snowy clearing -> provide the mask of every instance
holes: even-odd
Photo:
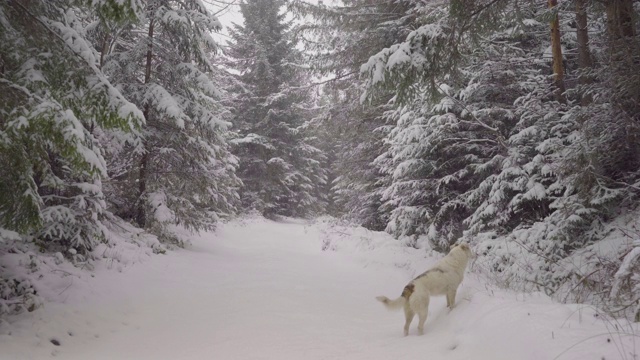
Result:
[[[10,323],[0,324],[0,359],[314,359],[510,359],[637,359],[640,353],[639,328],[607,320],[588,307],[555,303],[543,294],[517,294],[492,287],[469,271],[459,291],[456,308],[449,313],[443,297],[432,298],[424,336],[417,336],[415,320],[408,337],[402,337],[403,313],[386,311],[374,298],[377,294],[396,298],[410,279],[436,261],[438,255],[403,246],[385,234],[350,228],[333,228],[324,223],[310,224],[294,221],[278,223],[261,219],[252,219],[223,225],[216,233],[194,237],[189,248],[169,252],[165,255],[143,256],[139,263],[114,266],[106,262],[99,263],[90,276],[87,272],[59,278],[63,285],[39,310],[10,319]]]

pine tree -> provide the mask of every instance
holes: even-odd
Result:
[[[325,170],[321,166],[324,155],[306,139],[304,124],[310,117],[308,110],[311,99],[307,87],[308,79],[301,64],[301,55],[282,9],[283,0],[251,0],[241,2],[240,6],[244,19],[244,25],[235,25],[231,32],[232,41],[229,45],[230,66],[238,72],[239,90],[235,108],[234,120],[240,137],[234,141],[236,155],[241,159],[238,173],[244,184],[241,194],[244,209],[257,209],[266,215],[304,216],[324,209],[325,203],[318,190],[326,180]]]
[[[142,142],[125,144],[115,151],[113,163],[127,164],[114,171],[110,199],[118,214],[158,233],[165,234],[166,224],[180,224],[191,230],[212,229],[219,217],[234,212],[239,182],[234,173],[236,162],[228,147],[228,130],[230,123],[225,117],[227,110],[221,103],[219,86],[212,81],[212,73],[216,70],[210,59],[217,50],[217,46],[210,33],[220,29],[220,23],[199,0],[182,1],[150,0],[145,5],[141,22],[128,24],[103,35],[111,39],[112,46],[103,47],[101,41],[96,41],[96,48],[109,50],[102,54],[104,61],[103,71],[144,114],[145,122],[141,134]],[[114,27],[104,23],[99,30],[107,32]],[[106,134],[106,141],[113,141],[114,134]]]
[[[542,4],[526,4],[507,1],[479,2],[452,2],[446,6],[416,2],[422,14],[405,40],[384,49],[369,59],[363,70],[368,76],[368,97],[395,88],[398,107],[389,114],[396,122],[389,135],[390,150],[379,161],[381,168],[394,177],[383,198],[394,207],[387,230],[397,234],[425,234],[436,249],[446,250],[449,244],[462,238],[480,243],[487,267],[517,287],[542,289],[550,293],[569,288],[576,298],[592,297],[593,288],[602,295],[611,288],[606,275],[597,271],[597,260],[589,261],[588,271],[569,266],[573,256],[599,259],[594,243],[603,237],[604,224],[617,212],[636,207],[638,166],[637,149],[637,64],[637,39],[631,8],[624,1],[607,3],[606,16],[588,16],[599,8],[577,3],[575,25],[554,7],[545,10]],[[591,290],[583,288],[584,271],[599,274],[590,278]],[[620,295],[612,288],[621,299],[632,300],[630,294]],[[547,36],[550,21],[554,37]],[[619,249],[617,254],[626,254],[630,249]],[[569,34],[573,25],[577,34]]]
[[[382,205],[380,189],[384,187],[386,180],[384,174],[380,172],[374,160],[383,153],[385,146],[383,142],[385,133],[382,127],[385,121],[382,115],[383,106],[369,108],[358,105],[359,99],[359,94],[351,89],[346,90],[338,90],[340,86],[335,83],[336,87],[327,86],[324,91],[329,91],[333,88],[336,93],[332,95],[324,94],[325,98],[331,106],[325,108],[321,117],[320,126],[326,133],[324,138],[332,157],[331,170],[332,180],[329,193],[334,206],[332,215],[337,216],[369,229],[379,231],[383,230],[386,224],[387,212],[379,207]]]
[[[82,27],[82,17],[100,17],[115,22],[129,21],[137,17],[139,9],[138,2],[102,0],[86,2],[66,1],[3,1],[0,5],[0,91],[3,100],[0,106],[0,161],[3,165],[0,181],[0,226],[36,238],[45,245],[59,244],[64,247],[72,247],[82,253],[92,249],[103,237],[102,215],[106,208],[102,191],[102,180],[108,176],[102,150],[92,132],[96,129],[111,129],[126,133],[136,132],[142,121],[142,115],[100,71],[97,53],[91,47]]]
[[[415,16],[408,1],[389,2],[385,1],[349,0],[338,6],[312,5],[302,1],[291,1],[291,7],[297,14],[314,18],[316,22],[303,27],[301,31],[307,38],[304,44],[307,49],[314,72],[320,76],[331,77],[324,84],[322,92],[331,106],[326,106],[322,116],[324,125],[330,135],[326,138],[332,143],[333,157],[332,173],[334,178],[331,196],[336,206],[337,215],[373,230],[384,230],[391,208],[381,207],[382,190],[389,183],[389,177],[379,170],[379,165],[373,161],[384,153],[387,145],[383,141],[387,133],[387,119],[384,112],[391,108],[392,92],[381,92],[377,98],[362,102],[362,94],[365,90],[364,83],[359,77],[361,65],[380,50],[405,37],[409,30],[407,26]]]

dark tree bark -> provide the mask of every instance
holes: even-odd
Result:
[[[592,78],[586,73],[593,65],[590,50],[588,28],[588,20],[586,8],[586,0],[575,0],[576,10],[576,25],[577,29],[576,31],[578,54],[578,65],[580,73],[579,78],[580,84],[588,84],[592,82]],[[593,100],[590,94],[583,94],[581,98],[581,105],[588,105]]]
[[[586,8],[586,0],[576,0],[576,14],[577,34],[578,56],[579,67],[582,69],[590,68],[592,66],[592,62],[589,45],[588,22]]]
[[[565,92],[563,59],[560,36],[559,21],[558,15],[555,14],[551,22],[551,36],[552,52],[553,64],[554,80],[556,88],[556,94],[557,98],[560,102],[564,102],[564,92]],[[554,9],[557,5],[557,0],[548,0],[549,8]]]
[[[142,154],[139,166],[138,189],[139,194],[138,199],[138,205],[136,219],[139,226],[144,227],[146,224],[146,202],[143,200],[146,193],[146,185],[148,173],[148,161],[149,155],[147,147],[146,145],[144,148],[144,153]],[[144,84],[147,85],[151,79],[151,71],[153,55],[154,19],[151,19],[148,32],[148,48],[146,56],[146,62]],[[148,104],[146,104],[143,110],[143,114],[147,122],[149,121],[150,109]]]
[[[629,37],[633,37],[635,33],[633,18],[633,0],[608,0],[606,3],[607,25],[608,31],[613,40]]]

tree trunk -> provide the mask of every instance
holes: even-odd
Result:
[[[559,19],[557,14],[555,14],[551,22],[551,38],[552,50],[553,64],[554,80],[556,88],[556,94],[558,101],[565,102],[564,95],[565,90],[564,79],[564,73],[562,51],[560,38]],[[557,6],[557,0],[548,0],[549,9]]]
[[[637,58],[639,50],[635,37],[633,0],[606,0],[606,15],[607,31],[609,39],[608,43],[610,54],[609,65],[613,73],[620,78],[617,80],[626,83],[629,81],[637,83],[634,79],[637,79],[637,63],[633,60]],[[638,102],[639,94],[637,86],[626,86],[627,95],[629,95],[636,100],[629,100],[633,104],[627,104],[634,108]]]
[[[586,9],[586,0],[575,0],[576,6],[576,24],[577,30],[576,30],[578,54],[579,80],[580,84],[588,84],[592,82],[592,78],[587,73],[592,66],[592,61],[589,44],[588,23],[588,19]],[[589,94],[582,94],[581,103],[584,106],[592,102],[592,96]]]
[[[139,172],[138,183],[139,187],[138,206],[136,220],[139,226],[145,227],[146,223],[146,202],[144,198],[146,194],[146,190],[148,171],[149,151],[146,140],[143,140],[144,147],[139,166]],[[154,19],[151,19],[148,32],[148,48],[146,56],[146,62],[144,84],[148,86],[151,76],[151,70],[153,55],[153,43],[154,23]],[[143,113],[145,120],[148,124],[150,112],[149,104],[144,105]]]
[[[633,0],[608,0],[606,3],[607,25],[607,29],[609,34],[613,40],[630,37],[633,37],[635,34],[633,18]]]
[[[586,9],[586,0],[576,0],[576,13],[577,35],[578,57],[578,64],[580,69],[590,68],[592,66],[592,62],[589,45],[588,25],[588,21]]]
[[[101,52],[100,56],[99,69],[103,70],[102,69],[104,64],[104,59],[106,51],[107,51],[108,35],[105,35],[102,41]]]

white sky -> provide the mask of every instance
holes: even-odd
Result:
[[[212,12],[217,15],[223,26],[222,32],[218,34],[214,34],[214,38],[222,45],[226,44],[227,36],[227,30],[233,23],[242,24],[243,18],[240,12],[239,4],[240,0],[204,0],[205,4],[209,5]],[[326,4],[336,3],[340,0],[304,0],[309,3],[315,3],[322,2]]]

